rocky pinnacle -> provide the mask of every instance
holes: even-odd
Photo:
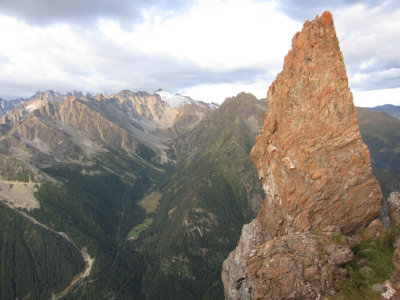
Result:
[[[255,163],[266,194],[266,198],[256,219],[245,227],[238,247],[224,263],[223,276],[226,297],[230,299],[283,297],[307,295],[312,298],[320,295],[318,287],[313,287],[311,282],[307,291],[300,290],[290,283],[276,282],[278,284],[288,284],[287,291],[263,292],[260,282],[274,282],[275,276],[267,272],[268,268],[262,267],[263,258],[255,253],[263,253],[263,257],[273,257],[274,245],[282,245],[281,241],[276,239],[284,238],[286,245],[301,245],[302,241],[311,241],[316,245],[326,245],[318,236],[299,236],[298,233],[310,233],[323,232],[332,228],[343,234],[350,234],[368,225],[379,213],[382,197],[378,183],[372,174],[369,150],[362,140],[358,125],[357,115],[348,83],[345,66],[333,22],[331,13],[327,11],[314,20],[305,22],[302,31],[297,33],[292,40],[292,48],[285,57],[283,70],[269,88],[267,97],[268,105],[263,132],[257,139],[250,156]],[[331,270],[327,279],[340,280],[340,275],[332,264],[327,269]],[[257,260],[257,275],[253,270]],[[255,228],[254,233],[250,232],[247,228]],[[301,278],[303,283],[307,285],[307,279]],[[303,264],[303,259],[295,263]],[[347,255],[347,261],[352,255]],[[330,286],[328,281],[324,286]]]
[[[338,225],[343,233],[349,233],[365,226],[378,215],[382,197],[378,183],[372,174],[369,150],[362,140],[359,130],[357,116],[349,86],[342,54],[340,50],[331,14],[326,11],[322,16],[304,24],[303,30],[295,35],[292,41],[292,48],[285,58],[283,70],[270,87],[267,96],[268,106],[263,131],[252,150],[251,157],[256,165],[266,193],[266,198],[259,216],[261,222],[266,225],[272,236],[284,235],[291,232],[318,230],[330,225]]]

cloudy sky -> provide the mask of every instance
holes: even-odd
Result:
[[[290,48],[292,36],[302,28],[303,22],[328,9],[332,12],[356,105],[361,106],[371,106],[389,103],[400,105],[400,0],[335,0],[331,1],[315,0],[169,0],[70,0],[66,1],[42,0],[0,0],[0,97],[6,99],[30,96],[39,90],[53,89],[62,92],[77,90],[95,93],[113,93],[123,89],[153,91],[160,88],[188,95],[198,100],[219,102],[242,91],[254,93],[259,98],[265,97],[268,87],[282,68],[284,57]]]

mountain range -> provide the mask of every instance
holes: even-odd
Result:
[[[396,106],[391,104],[387,104],[379,106],[373,107],[372,106],[371,110],[378,111],[383,111],[387,113],[389,115],[397,119],[400,119],[400,106]]]
[[[125,90],[113,95],[94,95],[75,92],[63,94],[52,91],[39,92],[29,99],[4,103],[0,128],[0,190],[2,222],[0,233],[0,298],[5,299],[29,297],[36,298],[87,299],[111,298],[116,299],[223,299],[223,290],[220,274],[222,262],[237,243],[243,225],[255,217],[265,196],[254,165],[249,156],[254,141],[262,129],[267,105],[265,99],[258,100],[251,94],[241,93],[234,97],[226,99],[222,105],[208,104],[161,90],[151,93]],[[384,194],[400,187],[399,152],[400,121],[385,113],[358,108],[359,125],[364,141],[370,149],[373,168]]]

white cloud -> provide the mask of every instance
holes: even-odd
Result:
[[[182,13],[186,8],[192,4],[191,0],[127,0],[119,0],[115,1],[103,0],[71,0],[65,1],[43,0],[0,0],[0,10],[5,14],[24,19],[27,23],[42,26],[60,23],[78,24],[80,26],[89,26],[94,23],[101,17],[105,17],[117,20],[127,26],[129,26],[142,20],[142,11],[145,9],[151,12],[161,15],[170,15],[176,13]]]
[[[396,105],[400,105],[400,88],[394,88],[392,89],[366,90],[357,90],[353,91],[353,99],[356,106],[365,107],[370,107],[377,106],[390,103]]]
[[[3,42],[0,48],[0,67],[0,78],[3,86],[7,83],[12,85],[17,83],[22,86],[25,84],[30,87],[36,86],[40,89],[46,82],[50,87],[56,82],[64,82],[67,87],[78,83],[80,66],[85,69],[90,69],[88,58],[88,49],[84,39],[73,31],[66,25],[55,25],[45,28],[33,27],[9,17],[5,16],[0,16],[0,28],[6,29],[0,31],[0,38]]]
[[[381,5],[371,8],[366,5],[359,4],[341,9],[335,12],[335,25],[349,76],[349,82],[351,87],[365,90],[370,89],[379,89],[392,88],[400,86],[400,53],[398,50],[400,47],[400,8],[387,9],[391,3],[390,1],[382,1]]]
[[[28,96],[38,89],[53,89],[63,91],[78,89],[85,91],[113,93],[125,88],[151,91],[161,87],[188,94],[194,98],[219,102],[241,91],[252,92],[258,97],[265,97],[268,87],[282,68],[284,57],[289,49],[293,35],[303,26],[287,16],[279,8],[280,1],[228,0],[200,0],[178,12],[152,8],[146,10],[146,5],[142,5],[143,23],[132,22],[131,26],[115,18],[116,12],[108,19],[104,18],[84,28],[81,24],[49,22],[47,26],[38,26],[0,14],[0,38],[2,42],[0,49],[0,95]],[[400,86],[400,9],[389,0],[380,5],[348,4],[340,1],[340,5],[331,9],[347,68],[350,87],[358,91],[396,88]],[[387,97],[376,97],[381,101],[392,102],[398,100]],[[308,1],[311,6],[316,1]],[[102,16],[98,13],[95,20]]]
[[[258,81],[248,84],[237,82],[232,83],[210,84],[205,84],[192,87],[183,90],[181,93],[189,96],[196,100],[200,100],[208,102],[222,103],[226,98],[234,96],[241,92],[250,92],[255,95],[258,99],[265,98],[268,90],[269,83],[264,80],[256,80]]]
[[[103,19],[98,23],[98,28],[88,28],[76,27],[69,24],[41,26],[34,26],[7,16],[0,16],[0,27],[8,29],[0,31],[0,37],[4,44],[0,51],[0,79],[2,83],[0,94],[9,93],[14,85],[24,88],[13,92],[25,95],[30,90],[45,89],[49,88],[60,90],[76,89],[114,92],[122,88],[140,89],[173,88],[185,89],[191,86],[220,84],[225,82],[229,84],[255,81],[258,74],[281,69],[284,55],[290,47],[290,39],[301,25],[275,10],[274,2],[254,2],[250,0],[203,0],[181,15],[164,13],[157,16],[147,17],[144,23],[135,25],[132,30],[110,19]]]
[[[362,71],[367,70],[371,67],[375,65],[374,64],[376,59],[374,58],[370,58],[372,59],[368,59],[362,62],[360,66],[360,70]]]
[[[271,2],[256,2],[248,0],[203,0],[190,9],[186,14],[165,19],[161,18],[148,19],[143,24],[135,25],[133,32],[125,31],[116,21],[106,20],[101,21],[100,28],[104,35],[112,42],[126,48],[147,53],[168,55],[177,59],[186,59],[191,61],[202,68],[221,70],[232,70],[240,68],[257,68],[263,65],[267,68],[271,66],[275,67],[283,61],[283,54],[289,50],[291,38],[301,25],[275,10],[275,4]]]

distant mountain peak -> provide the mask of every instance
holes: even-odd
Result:
[[[70,97],[83,98],[84,96],[84,94],[80,91],[73,90],[72,92],[68,92],[66,95]]]
[[[184,104],[195,104],[201,106],[207,106],[211,108],[211,109],[215,109],[219,107],[219,105],[215,103],[206,103],[202,101],[197,101],[188,96],[182,95],[178,93],[173,93],[159,88],[159,89],[154,92],[154,93],[159,95],[163,101],[165,101],[171,106],[169,107],[175,108],[179,107]]]
[[[396,106],[391,104],[385,104],[383,105],[370,108],[370,110],[377,111],[383,111],[387,113],[389,115],[397,119],[400,119],[400,106]]]
[[[168,91],[166,91],[162,89],[158,89],[158,90],[153,93],[155,93],[159,95],[163,101],[166,101],[172,108],[176,108],[180,106],[185,103],[190,104],[195,102],[193,99],[187,96],[183,96],[179,94],[174,94]]]
[[[31,100],[45,100],[55,102],[60,102],[64,101],[67,96],[66,94],[62,94],[58,92],[56,92],[52,90],[48,90],[44,91],[40,91],[36,92],[33,96],[28,99]]]

